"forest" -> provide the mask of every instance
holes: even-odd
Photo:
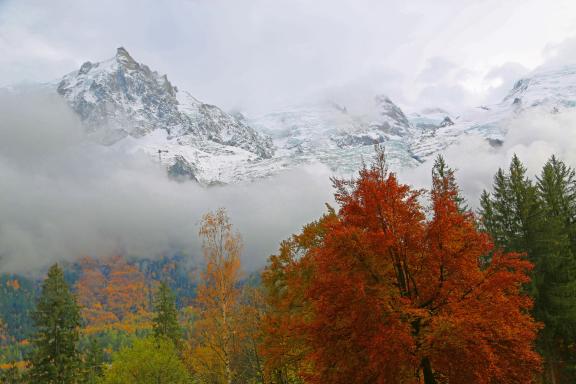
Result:
[[[375,159],[351,179],[332,178],[337,206],[326,205],[325,214],[282,242],[261,271],[246,275],[240,263],[243,247],[241,235],[235,230],[224,208],[205,214],[198,229],[205,262],[192,264],[179,254],[156,260],[128,259],[120,255],[101,260],[81,255],[76,262],[53,264],[42,279],[6,273],[0,277],[0,379],[4,383],[32,383],[149,384],[174,383],[238,384],[462,383],[575,383],[576,375],[576,171],[553,155],[533,178],[516,155],[507,168],[496,170],[491,189],[483,192],[479,203],[466,201],[458,185],[456,171],[439,155],[432,166],[430,188],[424,191],[405,184],[387,167],[385,150],[377,146]]]

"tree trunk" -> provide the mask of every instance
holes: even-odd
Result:
[[[424,384],[436,384],[436,382],[431,365],[429,358],[425,357],[421,360],[421,365],[424,377]]]

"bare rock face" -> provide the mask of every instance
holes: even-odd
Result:
[[[192,165],[182,156],[178,155],[180,156],[176,156],[174,163],[168,168],[168,175],[173,179],[177,181],[198,181],[195,175],[196,171]]]
[[[446,116],[442,121],[439,126],[441,128],[450,126],[454,125],[454,123],[452,119],[448,116]]]

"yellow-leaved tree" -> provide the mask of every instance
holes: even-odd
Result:
[[[233,231],[231,223],[224,209],[220,209],[215,212],[204,214],[199,232],[201,239],[206,264],[198,287],[196,300],[197,318],[192,327],[190,344],[187,358],[196,379],[203,382],[232,384],[235,376],[234,362],[239,350],[239,342],[242,336],[238,334],[238,317],[241,292],[239,285],[240,275],[240,254],[242,247],[240,235]]]

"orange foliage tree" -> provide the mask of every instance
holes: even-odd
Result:
[[[375,164],[361,171],[358,179],[349,181],[334,180],[339,211],[332,211],[317,222],[306,227],[303,233],[284,243],[278,256],[273,257],[262,278],[268,291],[269,312],[264,325],[267,333],[264,348],[271,382],[288,382],[288,374],[295,369],[308,383],[530,383],[540,370],[540,358],[534,350],[534,342],[539,326],[528,314],[533,302],[521,291],[532,265],[516,253],[504,253],[494,248],[487,235],[478,231],[473,215],[460,209],[458,191],[451,169],[433,172],[430,215],[421,205],[423,193],[399,182],[394,174],[387,171],[383,150],[379,151]]]
[[[115,256],[102,261],[87,257],[80,260],[81,274],[75,286],[79,302],[82,308],[82,316],[86,322],[86,333],[97,332],[112,328],[132,332],[142,328],[150,328],[151,315],[150,311],[149,288],[146,283],[144,274],[138,270],[137,266],[129,263],[121,256]],[[107,276],[103,273],[103,268],[108,271]]]
[[[199,233],[201,238],[205,260],[205,267],[200,277],[195,305],[192,309],[193,321],[190,325],[190,338],[183,355],[194,375],[196,381],[204,383],[262,383],[264,375],[259,347],[262,337],[260,325],[264,310],[262,293],[259,288],[250,286],[247,282],[241,287],[241,269],[240,256],[242,245],[241,236],[232,229],[232,225],[224,209],[220,209],[215,212],[204,215]]]
[[[106,289],[108,308],[121,320],[135,316],[142,315],[149,316],[149,293],[144,274],[139,270],[137,266],[126,262],[124,258],[117,256],[109,260],[110,270],[108,282]]]
[[[232,226],[224,209],[220,209],[214,213],[204,214],[199,234],[203,241],[203,248],[206,265],[201,277],[197,292],[197,305],[199,312],[199,318],[194,324],[188,360],[197,378],[204,382],[231,383],[236,375],[234,368],[234,358],[238,351],[238,343],[240,335],[237,334],[238,310],[241,290],[238,286],[240,275],[240,254],[242,245],[240,236],[232,230]]]

